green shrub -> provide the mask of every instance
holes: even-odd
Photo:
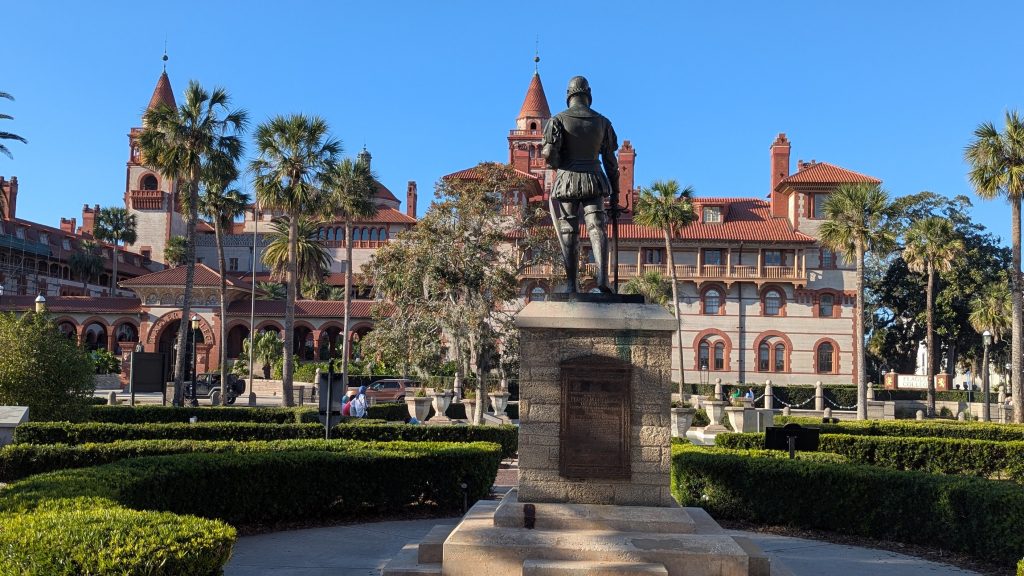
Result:
[[[757,523],[834,531],[879,539],[936,546],[1009,565],[1017,561],[1024,546],[1024,491],[1016,484],[961,476],[946,476],[852,464],[840,465],[802,460],[759,458],[676,445],[673,449],[673,494],[683,506],[702,506],[715,518],[740,519]]]
[[[0,348],[3,352],[0,364],[0,405],[29,406],[31,419],[64,418],[75,418],[89,405],[94,389],[95,367],[88,353],[77,347],[73,341],[65,338],[47,316],[30,312],[19,316],[11,313],[0,314]]]
[[[121,361],[112,353],[103,349],[98,349],[90,352],[90,357],[94,365],[96,374],[121,374]]]
[[[240,407],[204,406],[199,407],[150,405],[123,405],[105,406],[91,406],[84,414],[82,421],[125,424],[130,423],[177,423],[188,422],[190,417],[195,417],[201,422],[247,422],[283,424],[288,423],[305,423],[318,422],[317,409],[312,407],[258,407],[254,408]]]
[[[901,470],[916,470],[934,473],[967,475],[988,478],[998,474],[1005,474],[1017,482],[1024,483],[1024,442],[1002,442],[982,440],[947,438],[846,435],[842,434],[821,434],[820,439],[820,450],[840,454],[848,458],[851,462]],[[764,434],[758,433],[720,434],[715,437],[716,446],[737,449],[761,448],[764,442]]]
[[[819,419],[803,417],[793,417],[777,416],[775,420],[776,424],[795,423],[819,427],[823,433],[836,434],[883,436],[938,437],[1001,441],[1024,441],[1024,425],[977,422],[937,421],[905,421],[901,420],[845,421],[834,424],[823,424]]]
[[[1017,576],[1024,576],[1024,559],[1022,559],[1018,562],[1017,569]]]
[[[50,422],[29,422],[15,428],[15,444],[62,444],[107,443],[122,440],[175,440],[236,441],[302,439],[318,439],[324,436],[324,427],[319,424],[280,424],[237,422],[220,422],[133,424]],[[514,426],[427,426],[386,423],[357,419],[333,427],[331,438],[373,441],[401,440],[414,441],[494,442],[502,446],[502,457],[510,457],[516,453],[518,445],[518,429]]]
[[[409,416],[408,408],[405,402],[397,403],[385,403],[377,404],[367,407],[367,418],[389,421],[402,421]]]
[[[710,423],[710,418],[707,413],[706,409],[702,408],[698,408],[695,412],[693,421],[691,426],[698,427],[707,427]]]
[[[461,511],[465,497],[470,504],[487,495],[494,480],[500,460],[500,447],[490,443],[446,444],[418,443],[389,449],[376,445],[339,452],[322,450],[228,452],[215,454],[195,453],[127,459],[100,466],[35,475],[10,485],[0,495],[0,511],[16,513],[34,510],[58,498],[85,498],[99,506],[113,506],[199,515],[235,524],[266,523],[345,516],[363,512],[395,513],[415,504],[444,512]],[[465,494],[458,486],[466,484]]]
[[[73,501],[63,500],[61,510],[45,509],[30,513],[0,515],[0,576],[69,576],[111,574],[138,576],[219,575],[229,559],[236,536],[235,529],[219,521],[162,512],[137,511],[119,507],[76,507]]]

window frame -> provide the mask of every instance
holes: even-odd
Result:
[[[709,223],[718,224],[723,222],[723,211],[722,206],[716,205],[712,205],[708,206],[704,206],[702,209],[701,219],[702,223]]]
[[[838,349],[832,341],[825,340],[817,343],[814,350],[815,358],[815,373],[820,374],[836,374],[838,366],[837,357]],[[828,370],[824,369],[822,361],[823,357],[822,352],[825,346],[828,346],[830,353],[827,358],[828,362]]]
[[[783,316],[782,312],[785,304],[784,296],[779,289],[771,288],[766,290],[762,296],[762,316]],[[770,303],[770,296],[775,294],[775,299],[774,312],[772,312],[772,307]]]
[[[712,286],[704,290],[701,296],[701,311],[702,315],[719,315],[723,314],[723,303],[722,290],[716,286]],[[708,300],[708,295],[713,292],[716,296],[716,302],[714,311],[709,311]]]

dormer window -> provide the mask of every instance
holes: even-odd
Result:
[[[68,238],[64,238],[62,242],[62,246],[64,250],[70,250],[71,248],[70,241]]]
[[[20,227],[18,228],[17,228],[15,233],[16,237],[16,238],[24,240],[25,238],[25,229]]]
[[[722,210],[721,206],[704,206],[702,213],[702,221],[705,223],[718,223],[722,222]]]
[[[39,235],[38,239],[40,244],[49,244],[49,238],[47,233],[42,233],[42,231]]]

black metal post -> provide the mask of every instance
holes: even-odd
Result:
[[[788,442],[789,456],[790,459],[795,459],[796,444],[797,438],[796,436],[788,436],[787,438]]]
[[[328,371],[328,384],[326,394],[326,407],[325,430],[325,439],[329,440],[330,436],[332,409],[332,403],[333,399],[332,394],[334,371],[334,361],[332,357],[329,362]]]
[[[190,325],[192,332],[192,346],[191,350],[192,358],[192,377],[191,400],[191,404],[194,408],[198,406],[197,391],[197,379],[196,368],[197,364],[196,353],[196,329]],[[222,393],[223,391],[223,385],[222,387]]]
[[[988,338],[985,338],[983,350],[983,362],[982,381],[983,395],[982,420],[988,423],[991,419],[990,408],[990,402],[989,355],[989,347]]]

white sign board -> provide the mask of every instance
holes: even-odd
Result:
[[[928,375],[901,375],[898,376],[897,387],[899,389],[917,389],[926,390],[928,387]]]

